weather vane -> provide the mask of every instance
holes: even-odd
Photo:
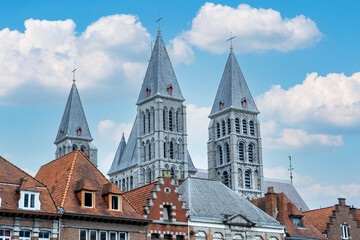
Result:
[[[75,65],[75,60],[74,62],[74,67],[72,71],[73,75],[73,82],[75,82],[75,74],[77,69]]]
[[[230,49],[233,50],[232,41],[235,37],[236,39],[236,36],[232,36],[232,32],[230,32],[230,38],[225,41],[230,41],[231,45],[230,44]]]
[[[158,22],[158,33],[160,33],[161,32],[160,27],[160,22],[163,18],[164,17],[160,17],[160,11],[159,14],[159,18],[154,22]]]

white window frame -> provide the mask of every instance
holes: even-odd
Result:
[[[83,194],[83,202],[84,200],[83,205],[83,207],[86,208],[94,208],[94,193],[89,191],[84,191]],[[85,203],[86,202],[85,199],[85,194],[88,194],[86,193],[90,193],[92,197],[91,200],[91,204],[92,202],[91,206],[86,206]]]
[[[347,224],[343,224],[342,226],[341,224],[342,232],[342,239],[350,239],[349,236],[349,226]]]
[[[32,235],[30,230],[23,229],[25,230],[21,230],[19,233],[19,240],[31,240],[31,235]],[[30,234],[30,236],[28,237],[20,237],[20,232],[23,232],[21,231],[25,232],[29,232]]]
[[[0,240],[11,240],[11,230],[9,229],[0,229],[2,231],[9,231],[10,232],[9,236],[0,236]]]
[[[120,196],[116,195],[111,195],[111,210],[118,211],[120,211],[121,207],[120,209]],[[115,209],[113,206],[113,198],[117,198],[117,207],[119,208]]]
[[[96,230],[89,230],[89,234],[88,239],[91,240],[93,239],[91,239],[91,235],[94,231],[95,233],[95,240],[98,240],[98,231]]]
[[[39,199],[40,193],[41,192],[36,192],[21,190],[20,193],[19,205],[19,209],[27,210],[31,210],[40,211],[41,207],[41,204]],[[34,205],[32,208],[31,205],[31,196],[34,196]],[[29,205],[25,206],[25,201],[27,195],[28,200],[28,204]]]
[[[121,234],[125,234],[125,240],[128,240],[128,236],[127,232],[119,232],[118,235],[118,239],[121,240],[120,236]]]
[[[38,240],[49,240],[51,237],[51,232],[49,231],[41,231],[39,232],[39,236]],[[48,233],[49,235],[49,237],[48,238],[42,237],[40,237],[40,233]]]
[[[101,238],[101,234],[104,233],[105,233],[105,240],[108,240],[108,232],[106,231],[99,231],[99,240],[103,240]]]
[[[115,240],[117,240],[117,232],[111,231],[109,233],[109,240],[111,240],[111,234],[115,234]]]
[[[82,231],[85,232],[85,239],[88,240],[88,231],[85,229],[80,229],[79,232],[79,240],[81,240],[81,233]]]

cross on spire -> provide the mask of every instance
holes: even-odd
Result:
[[[232,32],[230,32],[230,38],[225,41],[230,41],[231,45],[230,43],[230,50],[233,50],[232,40],[235,38],[236,38],[236,36],[232,36]]]
[[[75,75],[77,68],[75,66],[75,61],[74,63],[74,67],[72,71],[73,75],[73,82],[77,81],[75,79]]]
[[[290,180],[292,184],[293,182],[293,172],[291,172],[295,169],[292,167],[292,161],[291,156],[287,156],[289,157],[290,167],[288,170],[290,171]]]
[[[161,31],[160,26],[160,22],[163,18],[164,17],[160,17],[160,11],[159,14],[159,18],[154,22],[158,22],[158,33],[159,35]]]

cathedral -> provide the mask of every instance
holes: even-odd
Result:
[[[183,180],[190,176],[196,176],[197,170],[194,165],[187,147],[187,125],[185,101],[160,32],[159,32],[155,43],[137,102],[137,114],[127,143],[123,134],[108,174],[110,180],[124,191],[128,191],[156,181],[158,177],[166,176],[179,180]],[[232,190],[248,199],[262,197],[264,186],[260,131],[260,126],[257,116],[259,112],[231,47],[230,52],[214,102],[209,116],[210,120],[208,131],[208,179],[220,181]],[[55,141],[56,149],[56,159],[74,150],[79,149],[85,153],[95,166],[97,166],[97,148],[91,144],[92,139],[80,98],[74,79],[74,80]]]

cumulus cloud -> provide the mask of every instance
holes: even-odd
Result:
[[[47,95],[52,95],[51,99],[56,99],[56,96],[65,96],[71,84],[71,72],[75,58],[78,70],[77,77],[79,87],[87,90],[86,94],[97,100],[121,94],[134,94],[138,89],[145,73],[150,46],[150,35],[135,16],[122,14],[103,17],[90,25],[81,33],[76,33],[76,24],[71,20],[53,21],[29,19],[25,21],[25,29],[24,33],[6,28],[0,31],[0,104],[4,105],[9,104],[48,100]],[[115,86],[118,90],[115,94],[113,90]],[[123,85],[129,86],[126,90]]]
[[[108,120],[104,120],[99,122],[98,127],[98,132],[100,139],[100,141],[111,141],[117,144],[120,142],[123,132],[125,135],[126,140],[129,136],[132,129],[133,123],[115,123],[114,121]]]
[[[331,73],[324,77],[314,73],[308,74],[306,78],[302,83],[290,88],[286,90],[279,85],[273,86],[270,90],[266,92],[257,99],[258,105],[263,115],[270,119],[275,119],[285,124],[295,125],[300,123],[321,124],[327,124],[339,127],[350,127],[359,126],[360,122],[360,95],[358,94],[360,90],[360,71],[348,77],[342,73]]]
[[[229,36],[230,32],[238,37],[233,40],[234,50],[237,52],[261,52],[271,50],[286,52],[310,46],[319,41],[322,35],[316,25],[316,23],[309,18],[301,15],[291,18],[283,18],[279,12],[272,9],[254,8],[246,4],[240,4],[236,9],[225,5],[210,3],[205,3],[200,9],[195,17],[192,21],[191,29],[182,33],[182,37],[187,40],[190,44],[204,50],[210,51],[214,53],[223,53],[228,51],[228,45],[224,42]]]
[[[98,169],[106,176],[107,176],[107,172],[108,172],[111,166],[113,160],[115,156],[115,152],[110,152],[100,161],[99,162]]]
[[[170,44],[168,47],[169,54],[172,61],[174,65],[181,63],[189,64],[194,61],[195,57],[194,53],[191,47],[184,39],[180,37],[173,38],[175,39],[170,40]]]

